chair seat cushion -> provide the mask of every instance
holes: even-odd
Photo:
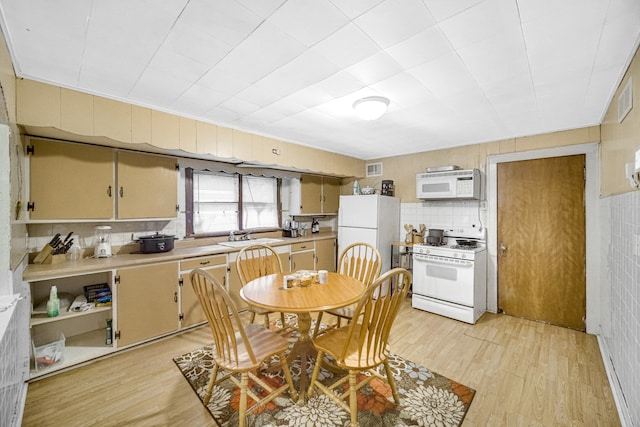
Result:
[[[366,369],[374,367],[382,363],[386,360],[388,353],[388,349],[385,349],[384,354],[380,355],[368,354],[365,352],[358,354],[359,344],[358,339],[350,339],[348,347],[344,359],[341,359],[341,354],[344,348],[344,344],[348,337],[349,326],[345,326],[330,331],[314,339],[314,344],[317,349],[325,352],[335,359],[336,366],[346,369]],[[355,325],[354,337],[358,337],[360,332],[360,325]]]

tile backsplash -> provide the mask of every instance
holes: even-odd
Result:
[[[412,224],[417,230],[420,224],[425,224],[426,228],[442,226],[468,226],[485,227],[487,222],[487,216],[486,201],[480,201],[476,200],[466,201],[457,200],[455,201],[435,201],[411,203],[401,203],[400,233],[400,237],[404,237],[405,233],[404,228],[404,224]]]
[[[609,197],[601,200],[601,219],[603,226],[603,231],[606,235],[604,241],[610,243],[601,247],[603,261],[607,268],[607,275],[602,275],[603,289],[607,294],[603,296],[602,309],[605,314],[605,324],[601,332],[610,353],[609,355],[633,425],[640,425],[640,406],[636,403],[640,392],[640,215],[640,191],[635,191]]]

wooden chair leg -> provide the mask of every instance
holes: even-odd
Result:
[[[214,364],[210,379],[207,388],[203,401],[205,406],[207,406],[210,400],[212,393],[213,386],[215,385],[216,380],[217,376],[218,366],[217,364]]]
[[[392,373],[392,372],[389,364],[388,359],[384,361],[384,366],[387,378],[387,382],[388,382],[391,388],[393,397],[396,404],[399,404],[400,402],[399,396]]]
[[[240,397],[239,418],[239,427],[245,427],[246,421],[247,398],[248,378],[248,373],[244,371],[241,375],[240,388],[241,393]]]
[[[340,328],[341,326],[341,319],[339,316],[337,319],[337,328]]]
[[[321,310],[318,315],[313,333],[313,338],[316,338],[318,334],[321,321],[323,316],[323,312]]]
[[[349,370],[349,403],[351,419],[351,427],[358,427],[357,413],[358,411],[357,406],[357,392],[356,385],[357,387],[356,378],[357,371]]]
[[[251,315],[250,313],[250,323],[252,324],[254,323],[256,314],[255,311],[250,311]]]
[[[298,394],[295,389],[293,381],[288,363],[284,355],[281,355],[283,361],[282,364],[282,369],[286,380],[289,385],[289,393],[291,398],[294,402],[298,400]]]
[[[307,393],[308,396],[311,396],[313,393],[314,386],[319,374],[324,355],[323,351],[318,351],[314,368]]]
[[[283,330],[285,328],[286,328],[285,316],[283,312],[280,313],[280,314],[282,325]]]
[[[265,314],[264,317],[264,324],[265,328],[269,329],[269,318],[268,314]]]

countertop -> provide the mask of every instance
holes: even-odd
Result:
[[[198,246],[193,246],[193,241],[189,241],[189,246],[181,247],[180,241],[176,241],[176,247],[171,251],[162,253],[148,254],[135,253],[115,255],[108,258],[85,258],[74,261],[67,261],[55,264],[30,264],[24,269],[23,280],[28,281],[35,281],[111,270],[121,268],[156,263],[175,261],[197,257],[241,251],[241,247],[236,248],[224,246],[219,244],[213,244]],[[322,232],[295,238],[276,237],[283,240],[269,245],[274,247],[298,243],[337,238],[337,234],[333,232]]]

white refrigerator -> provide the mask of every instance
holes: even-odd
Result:
[[[338,253],[341,253],[344,248],[350,244],[357,242],[364,242],[372,244],[380,252],[382,259],[382,268],[381,273],[388,271],[391,265],[391,243],[397,241],[400,233],[400,198],[378,195],[350,195],[348,196],[340,196],[340,200],[338,216]]]

